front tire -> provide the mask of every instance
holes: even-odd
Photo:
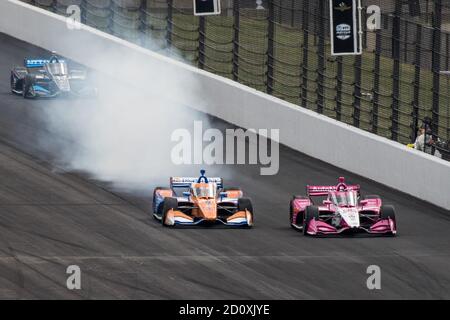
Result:
[[[307,236],[307,232],[310,221],[319,219],[319,208],[316,206],[307,206],[305,210],[305,215],[303,223],[303,234]]]
[[[15,94],[15,89],[16,91],[15,85],[14,76],[12,72],[11,73],[10,79],[11,93]]]
[[[22,94],[25,99],[30,99],[35,98],[35,96],[30,94],[30,90],[33,84],[33,80],[31,76],[27,75],[23,80],[23,89]]]
[[[250,227],[254,224],[254,220],[253,207],[250,199],[248,198],[239,198],[238,201],[238,211],[246,211],[246,210],[250,213],[251,217],[251,225],[248,226]]]
[[[298,231],[301,228],[299,227],[303,228],[303,226],[304,212],[298,212],[296,217],[295,221],[293,220],[294,210],[293,203],[296,198],[294,195],[294,199],[290,201],[290,224],[292,228]],[[297,227],[293,226],[296,225]]]
[[[382,205],[380,209],[380,220],[387,219],[391,219],[394,223],[395,231],[397,228],[396,221],[395,210],[393,206],[389,205]]]
[[[395,210],[393,206],[389,205],[382,205],[380,209],[380,219],[386,219],[390,218],[395,221]]]
[[[243,211],[247,210],[252,213],[253,213],[253,207],[250,199],[248,198],[239,198],[238,201],[238,211]]]
[[[157,205],[156,204],[156,195],[157,191],[162,190],[170,190],[170,188],[160,187],[156,187],[153,192],[152,205],[152,212],[160,217],[162,216],[163,206],[163,202],[162,202]]]
[[[176,198],[170,197],[168,197],[164,199],[162,212],[162,219],[161,221],[163,226],[170,227],[174,226],[166,223],[167,213],[171,210],[177,210],[178,208],[178,202]]]

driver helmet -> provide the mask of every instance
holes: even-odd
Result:
[[[56,51],[52,51],[52,55],[49,60],[50,63],[57,63],[59,62],[59,58],[56,53]]]
[[[347,190],[347,186],[345,182],[345,178],[343,177],[339,177],[338,182],[339,180],[339,182],[336,187],[336,190],[339,191],[345,191]]]

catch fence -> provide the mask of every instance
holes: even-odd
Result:
[[[439,150],[445,159],[449,159],[450,116],[450,1],[443,0],[363,0],[363,54],[356,56],[330,56],[329,1],[305,0],[221,0],[222,14],[218,16],[194,17],[192,0],[22,0],[67,16],[68,5],[78,5],[81,9],[83,22],[89,25],[153,50],[162,51],[204,69],[344,122],[404,144],[413,142],[424,119],[430,118],[431,136],[435,142],[430,150]],[[365,9],[370,5],[378,5],[381,10],[381,29],[368,31],[365,22],[368,16]]]

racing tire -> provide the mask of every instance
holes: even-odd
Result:
[[[12,72],[11,71],[10,81],[11,93],[15,94],[14,80],[14,76]]]
[[[293,195],[292,199],[294,200],[297,199],[305,199],[309,200],[309,197],[300,195]]]
[[[299,230],[298,226],[299,227],[303,227],[304,212],[300,212],[298,213],[295,221],[293,221],[293,202],[296,199],[294,195],[294,199],[290,201],[290,210],[289,214],[290,226],[295,230]],[[297,225],[298,227],[296,228],[293,224]],[[299,223],[300,221],[300,225]]]
[[[319,208],[316,206],[310,206],[306,207],[304,216],[303,225],[303,230],[302,230],[304,235],[307,235],[307,231],[310,221],[314,219],[314,220],[318,220],[319,218]]]
[[[29,75],[27,75],[23,80],[23,90],[22,94],[25,99],[31,99],[35,98],[34,96],[30,96],[29,93],[33,81],[31,76]]]
[[[223,188],[222,192],[235,191],[242,191],[240,187],[226,187],[228,188]]]
[[[380,209],[380,219],[386,219],[391,218],[395,223],[395,210],[393,206],[389,205],[382,205]]]
[[[389,205],[382,205],[380,209],[380,219],[386,219],[391,218],[389,219],[393,220],[395,228],[397,228],[395,213],[395,210],[393,206]],[[394,235],[393,233],[392,235]]]
[[[160,190],[170,190],[170,188],[160,187],[156,187],[153,192],[152,205],[152,210],[154,214],[156,214],[161,217],[162,215],[163,206],[163,202],[160,203],[156,209],[156,201],[155,203],[156,197],[156,192]],[[156,220],[156,217],[155,218]]]
[[[366,195],[362,197],[362,200],[373,199],[380,199],[382,198],[378,195]]]
[[[245,211],[245,210],[249,211],[251,215],[252,225],[254,224],[254,218],[253,207],[250,199],[248,198],[240,198],[239,197],[237,207],[238,205],[238,211]],[[251,228],[251,226],[247,226],[250,228]]]
[[[294,228],[294,226],[292,224],[294,223],[293,218],[293,208],[292,201],[290,201],[289,210],[289,220],[292,228]]]
[[[238,211],[243,211],[247,210],[251,213],[253,214],[253,207],[250,199],[248,198],[239,198],[238,201]]]
[[[162,217],[161,221],[163,226],[168,227],[174,227],[165,223],[165,222],[167,214],[168,211],[172,209],[176,210],[177,208],[178,210],[178,202],[176,198],[170,197],[166,197],[163,202]]]

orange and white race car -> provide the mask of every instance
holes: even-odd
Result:
[[[205,170],[201,170],[201,177],[170,177],[170,188],[158,187],[154,189],[153,196],[153,216],[165,226],[186,226],[204,224],[221,224],[234,227],[252,227],[253,223],[253,207],[250,199],[243,197],[243,193],[240,188],[223,188],[223,183],[222,178],[217,177],[209,178],[205,176]],[[178,196],[176,192],[183,188],[182,196]]]

